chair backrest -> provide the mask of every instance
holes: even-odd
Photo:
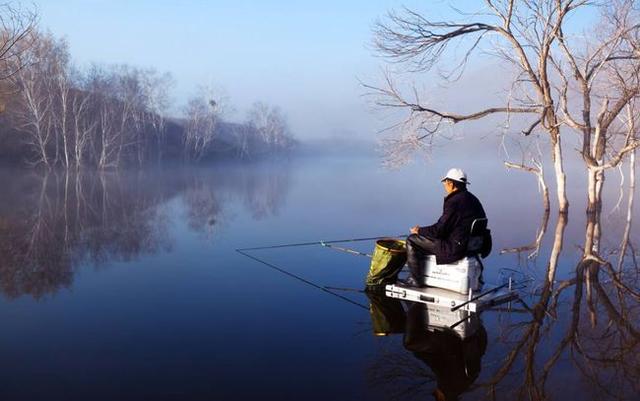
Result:
[[[471,225],[470,234],[467,246],[467,251],[472,254],[479,254],[483,246],[484,240],[484,234],[487,228],[488,220],[487,218],[480,218],[473,220]]]
[[[478,218],[474,220],[473,221],[471,225],[470,236],[474,236],[483,235],[485,230],[487,229],[488,219],[486,218]]]

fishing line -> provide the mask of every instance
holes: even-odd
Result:
[[[265,261],[246,253],[246,249],[236,249],[236,253],[237,252],[253,260],[300,281],[306,284],[337,297],[347,302],[357,306],[366,310],[369,310],[369,307],[359,303],[332,291],[327,288],[314,283],[302,277],[298,276],[279,267],[275,265]]]

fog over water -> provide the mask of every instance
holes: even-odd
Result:
[[[458,339],[424,331],[422,307],[401,304],[401,334],[377,337],[367,307],[383,302],[353,291],[320,291],[317,287],[362,289],[369,262],[366,258],[338,252],[317,245],[257,251],[250,254],[278,268],[272,268],[235,252],[237,248],[313,241],[405,234],[413,224],[429,224],[440,215],[443,193],[439,179],[455,159],[470,173],[471,190],[483,201],[494,237],[494,253],[485,261],[487,282],[496,282],[503,268],[516,269],[535,280],[525,291],[525,301],[533,307],[540,297],[557,217],[552,213],[538,256],[527,259],[532,250],[500,255],[500,250],[533,243],[543,216],[534,177],[505,170],[498,159],[457,160],[452,152],[427,164],[416,163],[399,170],[382,170],[379,159],[368,156],[297,158],[285,161],[101,173],[2,171],[5,194],[0,201],[0,287],[3,297],[0,310],[6,321],[0,336],[0,352],[3,356],[2,394],[5,399],[132,399],[177,397],[183,399],[261,398],[356,399],[422,399],[430,397],[437,383],[463,394],[461,399],[484,399],[495,389],[497,399],[511,399],[526,387],[522,372],[528,370],[527,347],[518,348],[518,338],[530,328],[528,313],[488,312],[481,314],[478,332],[461,343]],[[636,392],[637,342],[628,342],[624,327],[619,332],[609,327],[609,340],[597,340],[610,317],[605,301],[596,301],[595,310],[599,326],[591,327],[585,310],[579,329],[582,349],[593,370],[577,370],[572,363],[587,363],[564,350],[543,386],[551,399],[625,397],[631,400]],[[534,352],[533,374],[540,379],[544,363],[555,352],[571,320],[572,288],[561,294]],[[579,191],[572,191],[572,206],[556,282],[573,278],[584,238],[584,218]],[[603,250],[615,260],[624,222],[624,205],[603,221]],[[442,362],[427,348],[444,349],[465,361],[470,376],[460,379],[460,365]],[[624,307],[619,314],[634,315],[636,308],[623,302],[627,296],[620,292],[612,303]],[[373,249],[373,240],[347,245],[367,253]],[[499,373],[513,351],[517,356],[505,376]],[[606,349],[599,344],[616,338],[619,346]],[[603,278],[603,290],[613,296],[611,283]],[[618,379],[615,389],[603,383]],[[601,364],[598,358],[611,358],[611,362]],[[398,303],[382,310],[398,309]]]
[[[407,0],[298,2],[218,1],[39,0],[0,4],[0,23],[5,31],[0,49],[0,249],[0,400],[530,400],[637,400],[640,388],[640,275],[634,174],[640,86],[638,59],[638,2],[470,2]],[[482,201],[492,234],[493,251],[484,261],[485,289],[514,280],[520,298],[473,315],[446,302],[425,305],[363,291],[377,237],[405,237],[412,226],[433,224],[442,213],[444,193],[441,178],[453,166],[468,172],[469,190]],[[562,182],[565,169],[569,214],[559,214],[556,182]],[[543,209],[542,185],[526,166],[539,167],[550,194],[550,210]]]

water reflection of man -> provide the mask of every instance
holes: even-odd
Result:
[[[406,243],[407,247],[408,264],[410,269],[409,285],[418,285],[418,278],[420,274],[420,265],[426,255],[435,255],[437,264],[449,264],[467,256],[467,246],[472,222],[478,218],[485,218],[486,214],[478,198],[467,190],[468,181],[466,173],[458,168],[451,168],[441,180],[443,184],[446,195],[443,206],[443,214],[435,224],[423,227],[417,226],[412,227]]]
[[[487,333],[481,323],[475,332],[463,339],[452,331],[428,330],[428,308],[426,304],[412,303],[407,312],[407,323],[403,342],[406,349],[412,352],[415,357],[427,364],[436,376],[437,386],[433,393],[434,397],[437,401],[448,401],[457,400],[461,394],[468,390],[479,375],[481,368],[481,360],[486,350],[487,344]]]
[[[434,397],[437,401],[457,400],[461,394],[468,390],[479,375],[481,368],[481,360],[487,348],[487,333],[477,315],[472,316],[473,322],[468,320],[460,324],[468,325],[468,329],[462,330],[464,337],[450,329],[438,326],[432,314],[443,314],[442,310],[429,309],[428,305],[417,303],[409,303],[406,313],[400,300],[386,297],[381,294],[366,293],[369,298],[373,332],[376,336],[404,333],[403,340],[404,347],[430,368],[435,376],[437,386],[433,393]],[[455,315],[452,320],[456,320],[460,316],[459,312],[449,312]]]

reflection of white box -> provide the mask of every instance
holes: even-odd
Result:
[[[434,255],[428,255],[421,266],[420,271],[421,275],[418,278],[418,282],[423,285],[446,289],[464,294],[468,293],[470,288],[474,291],[478,291],[481,287],[480,283],[481,269],[479,262],[475,258],[465,257],[452,264],[436,264],[436,260]]]
[[[438,305],[425,305],[423,313],[423,318],[426,324],[427,328],[438,330],[452,330],[459,335],[463,339],[475,333],[480,325],[479,319],[477,314],[461,309],[452,312],[450,307]]]

